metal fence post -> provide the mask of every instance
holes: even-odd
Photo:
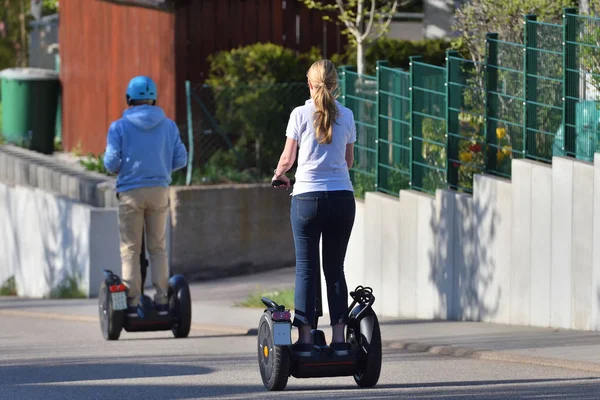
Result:
[[[340,77],[339,76],[340,97],[340,103],[345,106],[347,106],[346,103],[346,78],[347,80],[346,67],[342,65],[339,69],[339,73]]]
[[[422,56],[411,56],[409,64],[410,70],[410,85],[409,89],[410,93],[410,114],[411,118],[410,129],[410,142],[411,140],[410,149],[410,177],[409,188],[413,189],[414,185],[418,188],[422,188],[422,174],[420,168],[415,169],[414,165],[415,155],[421,154],[422,146],[422,140],[414,140],[416,128],[415,107],[415,93],[414,86],[416,82],[416,76],[414,62],[418,62],[422,60]]]
[[[379,191],[380,185],[380,142],[379,142],[381,131],[380,127],[381,119],[381,112],[380,108],[381,102],[380,103],[381,91],[380,93],[382,75],[381,72],[381,67],[386,66],[389,62],[382,60],[378,60],[376,63],[376,89],[375,93],[376,97],[376,131],[375,148],[376,152],[375,173],[375,187],[376,191]]]
[[[193,134],[192,117],[191,94],[191,85],[189,80],[186,80],[186,92],[187,114],[187,119],[188,141],[188,160],[186,180],[186,184],[188,187],[191,183],[193,165],[194,149],[194,141]]]
[[[577,22],[573,19],[569,18],[569,15],[578,15],[578,8],[565,8],[563,12],[563,92],[562,100],[563,104],[563,121],[564,143],[562,149],[565,155],[572,156],[576,156],[576,101],[579,97],[579,93],[580,77],[579,77],[576,53],[577,29]]]
[[[537,126],[536,122],[537,98],[537,38],[537,15],[529,14],[524,16],[524,94],[523,111],[524,115],[523,138],[523,148],[522,153],[524,158],[535,151],[537,156]],[[529,140],[529,132],[530,128],[532,132],[532,140]]]
[[[498,90],[498,71],[496,67],[498,64],[498,33],[489,33],[486,35],[485,92],[485,118],[486,155],[485,172],[496,171],[497,161],[496,157],[497,147],[497,143],[496,130],[497,124],[496,120],[497,116],[497,103],[496,94]]]
[[[446,161],[447,180],[450,188],[455,189],[458,187],[458,168],[454,167],[453,163],[458,161],[458,156],[459,113],[452,110],[460,109],[462,101],[461,96],[462,89],[453,90],[452,83],[454,77],[460,77],[460,70],[458,60],[459,55],[458,51],[452,50],[447,50],[446,55],[446,133],[447,154]],[[460,84],[463,79],[458,79]]]

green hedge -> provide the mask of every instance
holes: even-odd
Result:
[[[277,163],[285,142],[285,132],[291,111],[296,107],[303,104],[310,96],[306,79],[306,73],[311,64],[320,58],[319,50],[315,49],[305,54],[297,55],[295,51],[270,43],[259,43],[248,46],[218,53],[210,57],[210,73],[207,82],[211,90],[211,96],[206,96],[214,105],[215,116],[221,129],[235,140],[235,149],[242,159],[242,164],[251,168],[257,176],[265,176],[271,174]],[[231,163],[238,161],[233,157],[225,167],[232,167]],[[212,157],[224,158],[219,153]]]
[[[391,67],[408,69],[410,56],[422,56],[425,62],[440,66],[445,65],[445,51],[453,46],[451,41],[444,39],[436,39],[416,41],[402,40],[382,38],[367,48],[366,52],[367,74],[374,75],[377,60],[387,60]],[[356,48],[353,46],[349,46],[345,54],[333,56],[332,59],[337,65],[356,65]]]
[[[210,66],[209,76],[206,82],[209,86],[210,94],[201,95],[209,101],[219,126],[233,141],[235,149],[241,160],[234,157],[224,157],[223,152],[217,152],[207,162],[201,175],[210,177],[197,179],[220,181],[225,178],[216,176],[214,168],[231,171],[238,170],[242,164],[247,172],[241,175],[227,173],[231,178],[260,179],[269,176],[277,163],[285,142],[285,132],[291,111],[310,97],[306,81],[306,73],[311,64],[321,57],[318,48],[302,54],[271,43],[260,43],[214,54],[209,58]],[[387,39],[381,39],[367,49],[368,73],[373,73],[377,60],[388,60],[393,67],[408,68],[409,56],[422,55],[426,62],[442,66],[445,62],[445,51],[452,45],[445,40],[410,41]],[[346,54],[330,57],[337,66],[355,64],[356,51],[350,46]]]

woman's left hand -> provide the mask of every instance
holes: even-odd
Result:
[[[290,186],[290,182],[289,178],[284,175],[280,175],[282,176],[273,176],[272,181],[278,180],[284,183],[285,184],[276,186],[278,188],[283,188],[288,189]]]

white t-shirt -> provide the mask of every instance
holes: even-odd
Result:
[[[356,141],[356,127],[353,112],[336,101],[339,110],[339,114],[333,126],[332,142],[328,144],[319,144],[316,138],[315,130],[313,122],[316,109],[312,100],[306,101],[305,105],[297,107],[292,111],[286,132],[286,136],[297,141],[299,146],[298,155],[298,165],[295,177],[296,181],[293,190],[293,195],[309,192],[320,191],[337,191],[344,190],[353,191],[352,185],[345,157],[346,145]]]

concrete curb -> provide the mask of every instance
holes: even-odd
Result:
[[[416,353],[427,353],[442,356],[462,357],[481,360],[496,361],[535,365],[561,368],[600,373],[600,363],[595,363],[549,357],[530,356],[513,353],[507,351],[479,350],[462,346],[430,344],[419,342],[383,341],[384,353],[386,348],[403,350]]]

